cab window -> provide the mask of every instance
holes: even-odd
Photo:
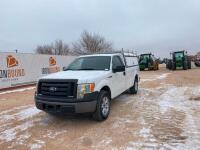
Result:
[[[118,56],[113,56],[112,63],[112,67],[113,69],[117,67],[118,66],[124,66],[124,65],[120,57]]]

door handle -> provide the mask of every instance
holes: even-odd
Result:
[[[112,76],[107,77],[110,78],[112,78]]]
[[[123,72],[124,77],[126,74],[126,72]]]

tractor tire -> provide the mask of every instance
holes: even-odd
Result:
[[[185,62],[183,64],[183,70],[187,70],[188,68],[188,64],[189,63]]]
[[[191,69],[191,60],[188,60],[188,69]]]
[[[168,68],[166,69],[172,70],[172,61],[170,59],[167,63],[166,67]]]
[[[174,62],[172,62],[172,70],[176,70],[176,63]]]

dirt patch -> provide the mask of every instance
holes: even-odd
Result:
[[[200,96],[196,96],[198,97],[190,97],[189,100],[196,101],[200,101]]]

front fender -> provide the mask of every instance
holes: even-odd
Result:
[[[98,83],[97,85],[96,83],[95,90],[95,91],[99,91],[104,87],[106,86],[110,88],[111,94],[111,98],[112,96],[112,91],[110,83],[108,79],[102,79],[104,80],[100,80]]]

